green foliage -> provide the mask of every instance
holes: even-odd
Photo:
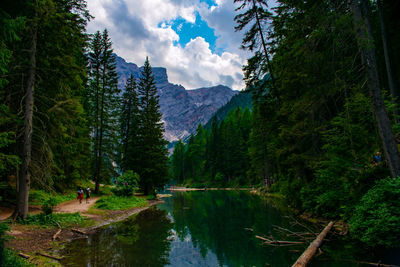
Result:
[[[116,57],[113,51],[111,41],[107,29],[104,29],[103,33],[97,32],[92,36],[89,48],[88,58],[89,68],[88,78],[89,78],[86,96],[86,109],[88,113],[88,121],[91,132],[93,132],[91,140],[92,155],[92,162],[91,167],[94,174],[94,180],[96,184],[95,193],[98,193],[100,181],[104,181],[105,177],[116,176],[116,171],[112,163],[118,161],[117,154],[117,149],[119,141],[118,130],[118,125],[120,106],[120,101],[118,83],[118,75],[116,71]]]
[[[113,193],[117,196],[122,196],[129,197],[133,195],[138,186],[138,183],[140,179],[138,174],[133,172],[134,171],[128,170],[130,171],[127,171],[122,175],[117,178],[117,183],[113,189],[112,188],[112,193]]]
[[[0,266],[5,267],[32,267],[36,265],[30,263],[25,259],[21,258],[17,253],[9,249],[5,249],[0,260]]]
[[[41,190],[32,190],[30,194],[30,204],[35,205],[46,205],[50,204],[54,206],[66,201],[72,200],[76,198],[76,194],[75,193],[71,193],[63,195],[59,194],[52,193]]]
[[[138,128],[139,130],[139,111],[137,91],[137,87],[136,82],[132,74],[128,79],[126,84],[125,91],[122,97],[122,102],[120,120],[120,133],[122,140],[120,150],[120,166],[122,170],[135,170],[139,168],[140,162],[137,156],[140,153],[138,140],[139,136]]]
[[[138,143],[140,150],[137,155],[137,161],[139,164],[134,171],[138,173],[140,177],[140,187],[146,195],[150,193],[154,195],[157,188],[162,188],[168,181],[168,160],[167,141],[163,138],[164,128],[162,121],[162,115],[160,112],[159,97],[154,78],[148,58],[146,58],[138,85],[138,103],[140,112],[139,116]]]
[[[96,201],[94,208],[106,210],[124,210],[137,207],[143,207],[147,205],[147,201],[143,198],[133,196],[129,197],[119,196],[106,196]]]
[[[378,181],[361,199],[360,203],[357,205],[349,222],[350,226],[351,234],[370,246],[374,247],[379,245],[383,245],[389,247],[400,247],[400,241],[398,237],[400,236],[400,180],[398,176],[397,178],[388,178]]]
[[[244,185],[248,182],[245,179],[248,168],[248,156],[247,146],[251,125],[251,112],[247,109],[236,108],[238,109],[231,110],[223,121],[219,122],[215,116],[212,120],[211,129],[204,128],[200,124],[195,135],[190,137],[186,146],[181,141],[176,144],[172,157],[172,169],[173,175],[178,183],[191,185],[195,184],[202,187],[206,185],[219,187],[220,186],[237,184]]]
[[[31,225],[38,225],[43,227],[46,226],[58,226],[57,223],[62,227],[68,227],[72,226],[79,225],[85,222],[86,219],[79,214],[78,212],[74,213],[56,213],[46,214],[42,212],[42,213],[34,215],[28,215],[28,217],[24,220],[18,221],[22,224]]]

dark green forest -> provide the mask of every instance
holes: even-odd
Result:
[[[167,181],[168,156],[163,134],[157,92],[149,60],[146,60],[142,74],[137,81],[130,78],[122,95],[118,83],[118,76],[116,70],[116,59],[108,31],[86,34],[86,25],[92,18],[88,12],[85,0],[34,0],[30,1],[2,1],[0,8],[0,167],[0,182],[1,200],[17,206],[13,217],[26,218],[28,213],[29,193],[31,188],[40,189],[55,193],[61,193],[76,189],[83,181],[94,181],[95,194],[100,191],[100,183],[110,183],[111,178],[118,176],[129,170],[137,173],[141,190],[146,194],[154,193],[155,189],[163,186]]]
[[[187,143],[178,143],[172,156],[173,178],[179,183],[201,186],[256,185],[269,193],[280,193],[292,207],[300,211],[327,218],[341,219],[349,223],[351,234],[369,245],[399,246],[400,204],[400,161],[398,146],[400,134],[398,110],[399,103],[400,61],[399,47],[400,43],[399,22],[396,18],[400,5],[398,1],[278,1],[277,6],[271,9],[265,0],[234,0],[241,5],[237,9],[236,30],[244,32],[242,48],[254,54],[243,68],[246,84],[253,97],[253,110],[234,108],[226,117],[214,118],[206,129],[199,127],[196,135],[190,137]],[[381,153],[383,161],[373,161],[377,152]]]

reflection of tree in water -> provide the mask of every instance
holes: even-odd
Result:
[[[172,225],[166,216],[166,212],[155,208],[150,208],[127,220],[122,223],[116,224],[101,230],[87,239],[76,240],[69,245],[67,249],[71,254],[67,257],[63,263],[67,266],[163,266],[169,263],[168,259],[171,241],[168,239]]]
[[[264,247],[260,245],[260,241],[253,238],[254,233],[267,235],[271,233],[274,224],[288,228],[288,220],[284,218],[276,209],[266,204],[263,200],[256,196],[252,196],[247,193],[231,191],[214,191],[210,192],[194,192],[177,194],[172,204],[172,212],[175,222],[174,227],[180,240],[184,240],[189,231],[191,236],[194,246],[198,248],[204,258],[209,250],[216,254],[220,265],[237,266],[264,266],[268,263],[274,266],[286,266],[296,259],[296,255],[289,253],[287,248]],[[255,233],[247,231],[243,228],[253,228]]]

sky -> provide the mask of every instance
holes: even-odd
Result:
[[[225,85],[235,90],[240,90],[244,88],[242,68],[250,54],[240,48],[243,32],[235,32],[234,28],[235,24],[234,20],[236,4],[231,0],[87,0],[89,11],[95,18],[89,22],[87,32],[90,33],[107,28],[110,34],[115,52],[127,61],[142,66],[147,55],[149,57],[150,63],[153,67],[167,67],[169,82],[182,85],[187,89],[214,86],[220,84]]]

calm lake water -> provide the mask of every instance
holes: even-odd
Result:
[[[295,219],[304,226],[296,225],[292,214],[275,201],[267,201],[257,196],[251,195],[247,192],[229,191],[194,191],[173,193],[173,197],[165,199],[165,203],[144,211],[121,222],[106,226],[87,238],[75,240],[66,245],[62,264],[66,266],[217,266],[291,266],[308,245],[274,246],[263,245],[261,240],[257,239],[254,235],[267,236],[273,235],[278,240],[299,240],[285,235],[277,231],[277,226],[299,232],[320,231],[324,226],[314,225]],[[359,245],[342,240],[337,236],[330,234],[322,249],[323,253],[312,261],[311,266],[368,266],[356,262],[363,261],[388,263],[400,265],[400,251],[369,251]]]

